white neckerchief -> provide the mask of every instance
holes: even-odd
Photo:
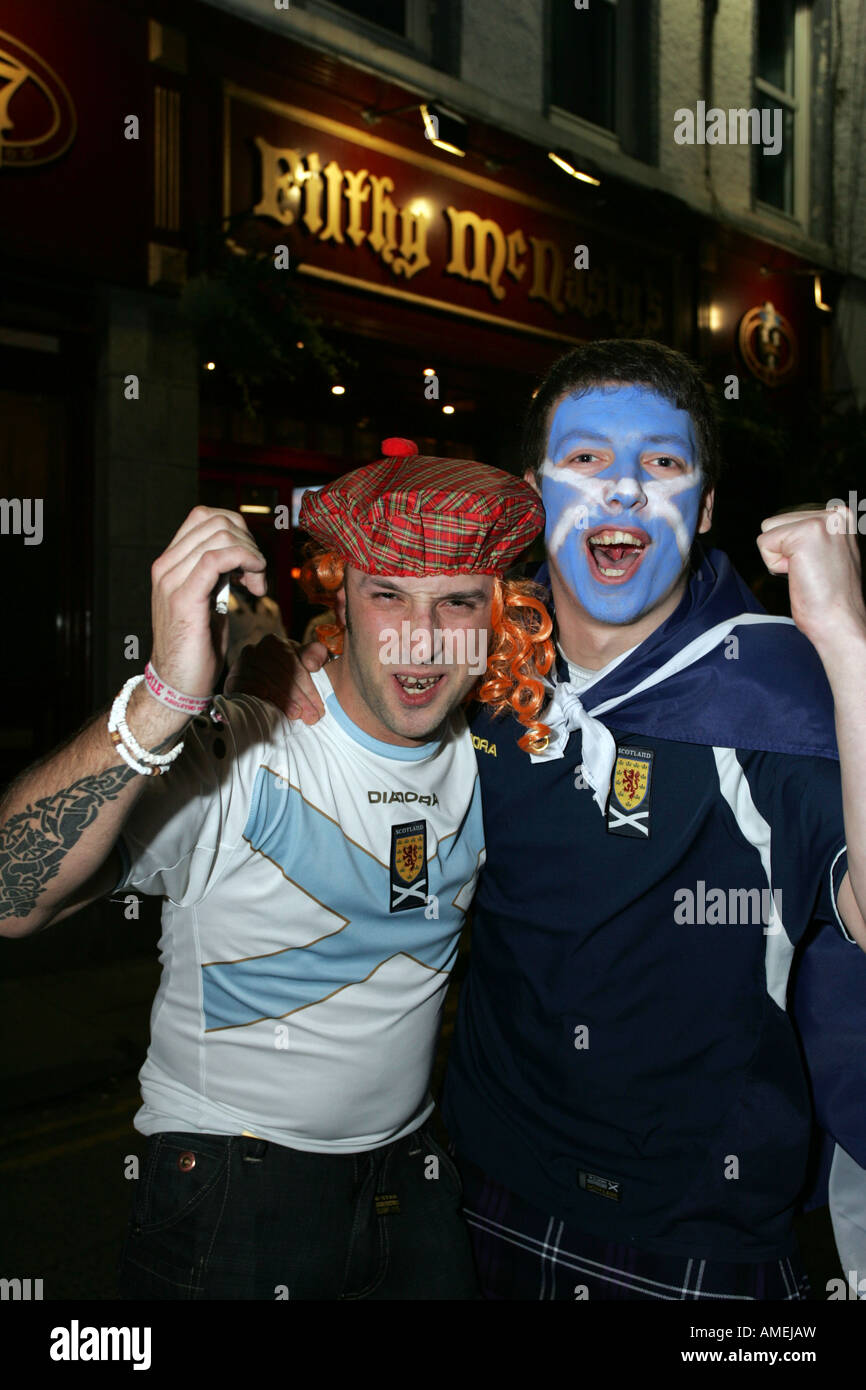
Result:
[[[587,712],[581,699],[602,677],[607,675],[634,650],[622,654],[600,671],[587,684],[575,685],[571,681],[555,684],[548,680],[544,683],[552,690],[552,701],[539,717],[550,729],[550,741],[542,753],[530,754],[531,762],[550,761],[563,757],[570,734],[580,728],[582,736],[583,777],[593,791],[593,797],[603,816],[606,810],[611,778],[616,756],[615,740],[598,716],[625,703],[698,661],[721,642],[736,626],[760,623],[785,623],[794,627],[792,619],[762,614],[744,613],[725,620],[696,637],[665,663],[623,694],[603,702]]]

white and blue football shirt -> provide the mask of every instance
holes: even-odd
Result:
[[[127,862],[121,886],[165,897],[160,945],[162,977],[152,1010],[150,1048],[140,1076],[144,1103],[134,1122],[141,1132],[186,1131],[254,1135],[289,1147],[318,1152],[362,1151],[386,1144],[423,1124],[433,1108],[427,1089],[441,1009],[465,913],[485,854],[476,761],[462,711],[454,714],[441,741],[406,748],[373,739],[345,716],[324,669],[312,677],[325,702],[325,716],[313,727],[289,721],[274,707],[250,697],[216,701],[225,723],[197,719],[170,774],[150,784],[124,829],[120,847]]]

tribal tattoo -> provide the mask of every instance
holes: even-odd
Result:
[[[71,786],[41,799],[10,818],[0,833],[0,919],[28,916],[48,884],[59,872],[63,859],[93,821],[104,804],[115,799],[136,773],[125,765],[82,779]]]

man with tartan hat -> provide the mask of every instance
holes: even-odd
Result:
[[[301,520],[319,544],[304,573],[310,591],[324,590],[338,618],[329,638],[336,658],[314,678],[326,712],[315,728],[291,723],[274,707],[252,697],[210,700],[225,650],[226,623],[212,614],[213,593],[231,572],[255,595],[264,591],[265,562],[239,513],[196,507],[153,568],[153,656],[143,676],[130,678],[106,721],[100,714],[72,743],[20,779],[3,804],[0,844],[4,932],[13,937],[43,928],[115,888],[164,896],[161,976],[136,1126],[148,1138],[122,1262],[121,1293],[130,1298],[259,1299],[450,1299],[476,1296],[457,1169],[433,1136],[428,1083],[445,990],[485,850],[476,761],[461,706],[489,657],[496,689],[516,689],[529,737],[541,693],[523,687],[521,671],[551,665],[550,622],[527,585],[509,587],[501,576],[544,523],[541,503],[524,482],[476,462],[420,457],[411,441],[388,440],[383,459],[306,496]],[[393,656],[393,633],[406,634],[410,654]]]

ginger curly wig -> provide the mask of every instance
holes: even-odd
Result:
[[[526,730],[518,742],[522,750],[531,753],[541,752],[547,745],[550,730],[537,718],[547,695],[543,678],[550,671],[554,658],[552,622],[543,601],[543,589],[531,581],[494,578],[491,616],[492,640],[489,645],[486,671],[467,698],[489,704],[496,715],[511,711]],[[309,601],[330,607],[344,582],[345,562],[335,552],[314,546],[301,567],[300,583]],[[336,622],[322,622],[315,630],[317,639],[335,656],[342,653],[344,627]]]

